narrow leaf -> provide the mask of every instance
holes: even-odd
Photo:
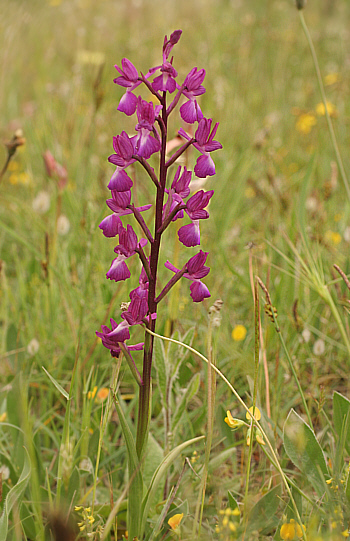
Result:
[[[325,481],[324,476],[328,475],[327,467],[324,455],[322,449],[319,444],[313,431],[293,409],[290,412],[284,425],[283,436],[285,449],[290,459],[301,471],[307,478],[316,491],[320,498],[325,492]]]
[[[122,409],[116,397],[114,396],[114,402],[118,415],[120,423],[127,449],[129,473],[129,480],[130,484],[128,502],[128,530],[130,539],[139,538],[137,539],[142,539],[140,532],[141,508],[141,504],[143,493],[143,482],[140,468],[140,464],[137,456],[135,442],[130,429],[126,420]]]
[[[51,381],[57,389],[64,397],[68,402],[69,398],[69,395],[65,390],[49,373],[42,365],[42,368]]]
[[[142,539],[149,511],[155,497],[157,490],[159,484],[165,476],[168,469],[185,448],[193,444],[198,442],[204,438],[204,436],[200,436],[187,441],[181,444],[168,453],[159,466],[154,474],[147,492],[142,502],[142,512],[141,533],[139,538]]]
[[[350,415],[350,401],[345,397],[341,394],[335,391],[333,395],[333,412],[334,428],[340,438],[343,431],[347,416]],[[350,428],[348,424],[347,432],[345,436],[345,448],[350,455]]]
[[[165,358],[165,351],[163,341],[158,338],[155,338],[154,343],[154,358],[153,362],[156,369],[156,374],[157,378],[158,388],[160,392],[161,400],[163,408],[167,409],[167,402],[166,398],[167,390],[167,368]]]
[[[7,541],[8,527],[8,523],[9,515],[11,511],[14,504],[19,505],[23,496],[25,490],[27,486],[30,476],[31,470],[29,458],[27,450],[25,449],[26,453],[25,453],[23,469],[20,477],[18,481],[15,486],[11,488],[7,495],[4,505],[3,512],[0,518],[0,541]]]
[[[174,431],[181,418],[183,413],[185,410],[188,403],[198,391],[200,382],[200,374],[198,373],[194,375],[189,384],[178,405],[173,418],[172,425],[172,430]]]

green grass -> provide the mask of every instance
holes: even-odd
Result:
[[[10,480],[3,474],[1,511],[10,488],[16,485],[29,455],[31,475],[21,501],[10,511],[8,540],[50,538],[48,523],[54,524],[53,512],[57,495],[57,470],[62,468],[61,513],[75,524],[82,519],[73,505],[90,506],[95,490],[94,527],[103,526],[119,497],[118,540],[125,529],[128,482],[126,450],[118,418],[111,400],[108,420],[100,439],[101,421],[108,405],[88,396],[89,391],[114,385],[113,375],[118,368],[119,396],[135,394],[135,385],[125,361],[119,367],[94,336],[105,318],[119,317],[119,307],[137,283],[138,261],[130,260],[132,279],[119,285],[104,278],[113,257],[114,240],[105,239],[97,226],[106,214],[107,183],[114,168],[106,160],[112,152],[112,137],[124,129],[132,133],[135,122],[115,110],[122,91],[113,82],[115,67],[126,56],[142,71],[160,63],[163,35],[181,27],[184,32],[173,56],[181,78],[194,66],[206,68],[206,92],[201,101],[202,110],[220,124],[217,136],[224,148],[214,156],[218,174],[205,185],[216,192],[210,204],[210,219],[201,223],[201,248],[209,253],[210,273],[205,280],[213,297],[199,305],[192,304],[186,279],[177,285],[174,305],[162,304],[157,322],[157,332],[163,336],[176,307],[177,340],[195,325],[192,346],[204,355],[207,351],[208,309],[217,298],[223,299],[222,322],[213,339],[216,364],[248,406],[252,406],[254,367],[254,305],[249,274],[249,263],[268,288],[285,345],[302,388],[318,442],[325,454],[329,477],[335,479],[320,495],[283,444],[283,427],[291,408],[308,420],[279,335],[261,309],[262,335],[269,373],[271,417],[267,418],[265,380],[261,354],[257,403],[263,414],[262,426],[292,487],[293,496],[309,539],[341,539],[350,517],[347,469],[349,458],[346,403],[332,401],[334,390],[349,398],[349,319],[346,309],[350,293],[332,264],[349,274],[349,202],[340,176],[331,174],[335,155],[324,116],[316,116],[315,109],[321,98],[308,46],[293,1],[230,0],[164,1],[0,1],[0,137],[5,142],[21,127],[27,143],[18,149],[0,184],[0,416],[0,465],[10,469]],[[271,453],[254,443],[247,495],[245,499],[248,452],[245,428],[233,433],[223,421],[229,408],[234,416],[245,420],[245,410],[218,376],[215,400],[215,419],[201,534],[203,539],[280,539],[280,525],[298,517],[277,471],[271,464]],[[337,80],[326,87],[327,98],[337,109],[332,119],[345,168],[349,176],[350,113],[349,88],[350,5],[346,0],[310,2],[304,12],[314,43],[323,77],[336,72]],[[200,383],[168,443],[172,448],[192,438],[206,434],[207,411],[206,364],[188,351],[174,383],[171,404],[173,412],[193,376],[200,373]],[[185,451],[168,472],[168,487],[176,486],[185,460],[196,449],[198,456],[186,470],[164,523],[175,513],[184,513],[179,539],[190,539],[205,456],[205,445],[201,442]],[[57,187],[45,172],[42,155],[47,148],[68,169],[69,183],[62,195],[61,211],[70,221],[69,233],[55,237]],[[155,382],[151,427],[154,443],[145,466],[149,480],[166,443],[159,385]],[[84,50],[105,56],[100,86],[104,98],[96,112],[94,86],[100,69],[92,62],[83,63]],[[234,533],[225,530],[220,510],[235,507],[233,496],[245,514]],[[153,188],[140,169],[136,169],[137,198],[140,205],[152,201]],[[137,396],[120,402],[132,434],[137,407]],[[298,117],[312,111],[318,121],[308,134],[295,129]],[[50,209],[42,215],[31,204],[41,190],[50,193]],[[149,516],[150,532],[163,509],[161,490]],[[168,233],[161,261],[173,257],[175,233]],[[163,344],[170,367],[178,361],[181,349]],[[230,334],[237,323],[247,327],[245,340],[235,343]],[[68,403],[42,367],[73,397]],[[197,251],[179,248],[180,266]],[[39,343],[39,350],[31,356],[26,347],[35,338]],[[313,346],[320,337],[324,343],[324,352],[316,354]],[[0,169],[7,159],[6,146],[0,147]],[[141,329],[134,330],[135,343],[143,340]],[[169,273],[161,270],[159,281],[164,285]],[[305,328],[310,330],[310,341],[302,339]],[[74,364],[77,373],[70,389]],[[317,445],[305,431],[310,446]],[[114,525],[106,539],[113,539]],[[177,538],[170,531],[164,539]],[[217,521],[222,532],[214,532]],[[166,527],[156,539],[163,539]]]

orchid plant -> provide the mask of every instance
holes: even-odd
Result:
[[[185,167],[178,166],[174,172],[172,166],[189,147],[193,146],[199,153],[194,169],[197,179],[215,175],[215,166],[210,153],[223,147],[215,138],[219,123],[213,124],[211,119],[205,118],[196,98],[207,91],[202,85],[206,73],[204,69],[193,68],[180,85],[177,81],[178,74],[173,65],[172,49],[180,39],[182,31],[177,30],[164,39],[162,64],[150,69],[146,75],[139,73],[130,60],[124,58],[120,66],[115,66],[120,75],[113,81],[127,90],[119,101],[118,110],[129,116],[137,113],[136,135],[130,136],[124,131],[113,138],[114,153],[107,159],[116,167],[108,185],[111,195],[106,204],[112,212],[99,226],[106,237],[119,237],[119,243],[114,249],[116,257],[106,275],[108,279],[118,282],[130,278],[131,274],[126,261],[137,253],[142,265],[138,287],[130,292],[130,302],[122,305],[121,322],[111,319],[111,328],[103,325],[102,332],[97,332],[104,346],[110,350],[112,357],[118,357],[123,352],[139,388],[139,405],[135,448],[137,460],[141,462],[148,438],[151,392],[151,372],[154,338],[148,331],[155,332],[158,306],[176,283],[184,276],[190,281],[190,296],[195,303],[211,296],[203,280],[210,270],[206,263],[208,253],[200,249],[180,270],[167,260],[164,266],[173,273],[168,282],[161,291],[157,291],[157,278],[162,236],[171,223],[188,216],[189,222],[178,229],[178,240],[186,247],[200,246],[200,220],[210,218],[206,208],[215,191],[200,190],[190,196],[192,172]],[[154,221],[153,233],[147,225],[142,214],[152,208],[152,204],[137,207],[132,200],[133,182],[127,172],[128,167],[137,162],[144,168],[155,188]],[[182,103],[178,110],[185,125],[196,124],[193,137],[182,128],[178,131],[182,144],[171,156],[167,156],[168,128],[169,117],[175,110],[181,99]],[[137,325],[146,326],[144,343],[129,345],[130,328]],[[133,215],[141,231],[141,239],[130,224],[125,228],[122,222],[122,216]],[[132,356],[132,351],[144,351],[142,373],[139,372]],[[134,93],[143,84],[152,95],[152,101],[148,102]],[[140,539],[142,534],[140,527],[133,527],[132,533]],[[159,157],[158,174],[153,167],[154,155]],[[134,479],[130,488],[137,484]]]

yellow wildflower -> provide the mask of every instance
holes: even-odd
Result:
[[[324,81],[326,86],[330,86],[340,81],[340,77],[339,73],[335,72],[331,73],[330,73],[325,76]]]
[[[227,411],[227,416],[224,420],[227,425],[231,428],[236,429],[243,425],[244,423],[244,422],[238,419],[233,418],[233,417],[230,411],[228,409]]]
[[[246,412],[246,416],[247,420],[250,420],[251,418],[251,414],[253,414],[256,420],[259,421],[261,418],[261,414],[260,410],[256,407],[255,407],[253,412],[253,407],[250,407],[249,410],[249,412]]]
[[[247,333],[247,329],[242,325],[236,325],[232,331],[232,337],[234,341],[241,341],[245,339]]]
[[[323,102],[321,102],[317,104],[315,110],[317,115],[320,116],[325,116],[325,107]],[[326,103],[327,107],[328,114],[331,116],[335,116],[336,112],[336,108],[335,107],[332,103],[327,101]]]
[[[0,422],[5,422],[7,418],[7,412],[3,412],[5,413],[0,414]]]
[[[262,435],[260,430],[256,429],[256,441],[261,445],[265,445],[265,442]]]
[[[288,540],[293,540],[295,536],[295,527],[293,523],[286,523],[281,526],[280,533],[281,538],[285,541]]]
[[[316,125],[317,121],[315,115],[312,113],[305,113],[300,115],[296,123],[296,128],[300,133],[304,134],[308,134],[310,133],[313,126]]]
[[[88,399],[93,399],[95,397],[97,390],[97,386],[94,386],[93,390],[88,392],[88,396],[87,394]]]
[[[341,235],[337,232],[335,232],[330,230],[326,232],[325,236],[326,240],[327,240],[333,244],[336,245],[340,244],[340,243],[342,239]]]
[[[296,535],[299,540],[303,537],[303,530],[304,528],[304,532],[306,530],[304,525],[302,525],[303,529],[294,519],[290,519],[290,520],[289,524],[285,523],[281,526],[280,533],[281,538],[285,541],[286,540],[294,540]]]
[[[180,514],[176,514],[171,517],[168,521],[168,523],[172,530],[175,530],[180,524],[183,518],[184,514],[182,513]]]
[[[231,532],[235,532],[236,531],[236,527],[234,523],[231,521],[230,520],[228,525]]]
[[[349,530],[345,529],[347,530],[345,530],[342,532],[341,533],[342,536],[346,538],[348,538],[350,535]]]

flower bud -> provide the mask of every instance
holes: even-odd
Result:
[[[306,3],[307,0],[295,0],[296,6],[298,10],[302,10],[305,7]]]

